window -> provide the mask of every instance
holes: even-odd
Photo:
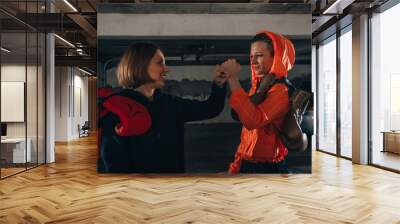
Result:
[[[37,166],[41,164],[45,163],[45,60],[46,56],[45,47],[46,41],[45,34],[38,30],[29,27],[6,14],[0,12],[0,21],[2,24],[0,32],[0,44],[1,48],[0,67],[0,78],[1,86],[0,109],[2,116],[1,120],[2,128],[2,138],[0,146],[0,178],[4,178]],[[21,16],[25,13],[38,13],[42,11],[40,7],[45,1],[25,2],[20,1],[17,6],[21,8]],[[10,2],[5,4],[16,5]]]
[[[333,36],[324,43],[320,44],[318,50],[318,87],[318,98],[317,102],[318,110],[318,147],[320,150],[336,154],[337,143],[336,138],[337,129],[336,120],[336,97],[337,93],[336,88],[336,75],[337,77],[336,68],[336,36]]]
[[[379,165],[393,169],[400,170],[400,156],[395,151],[400,148],[400,102],[399,98],[400,92],[400,69],[398,55],[400,48],[400,30],[393,28],[398,26],[398,21],[400,21],[400,4],[399,4],[381,13],[375,14],[371,19],[371,27],[372,31],[371,42],[371,82],[370,117],[371,123],[370,128],[372,144],[372,164]]]
[[[352,37],[351,26],[350,26],[343,31],[340,37],[340,154],[345,157],[352,158]]]

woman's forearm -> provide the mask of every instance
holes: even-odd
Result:
[[[232,91],[242,88],[239,80],[238,77],[231,77],[228,81],[231,91]]]

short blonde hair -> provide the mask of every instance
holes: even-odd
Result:
[[[124,53],[117,68],[116,73],[119,85],[125,88],[136,88],[144,84],[148,83],[152,81],[147,71],[148,66],[151,60],[155,54],[160,48],[156,45],[152,43],[139,42],[132,45],[128,47]]]

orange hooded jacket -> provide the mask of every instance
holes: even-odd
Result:
[[[230,105],[236,111],[243,126],[241,134],[241,141],[237,149],[234,161],[230,164],[229,173],[239,173],[241,161],[243,159],[256,162],[270,162],[274,163],[282,161],[289,152],[276,133],[276,129],[280,129],[284,119],[289,109],[289,104],[288,89],[286,85],[282,83],[275,84],[268,92],[266,97],[263,102],[258,105],[253,104],[248,96],[255,93],[257,85],[262,79],[256,76],[252,66],[252,86],[248,94],[241,88],[232,92],[230,98]],[[272,40],[274,52],[273,63],[269,73],[274,75],[278,79],[287,77],[288,72],[293,66],[295,58],[295,51],[292,42],[281,35],[266,31],[261,31],[256,34],[264,33]]]

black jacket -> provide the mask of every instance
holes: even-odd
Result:
[[[119,172],[142,173],[180,173],[184,172],[184,122],[209,119],[215,117],[223,110],[226,96],[226,85],[219,87],[213,84],[211,94],[207,100],[203,101],[184,99],[165,94],[158,91],[155,92],[153,101],[149,101],[147,98],[137,91],[126,89],[119,91],[118,95],[126,96],[144,105],[149,111],[152,118],[152,125],[149,131],[142,135],[127,137],[122,137],[117,135],[114,130],[115,125],[120,122],[118,117],[111,112],[99,120],[99,124],[101,131],[100,153],[98,163],[98,172]]]

